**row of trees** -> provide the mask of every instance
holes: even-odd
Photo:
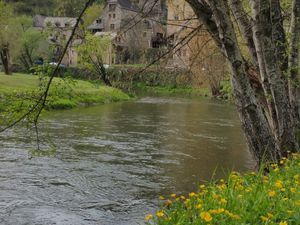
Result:
[[[85,0],[28,0],[24,1],[14,0],[5,0],[5,4],[6,3],[13,7],[16,14],[20,15],[24,15],[33,16],[37,14],[47,15],[51,16],[64,16],[73,17],[77,16],[84,5],[85,4]],[[100,4],[104,2],[103,0],[97,0],[99,1],[95,1],[95,3]]]

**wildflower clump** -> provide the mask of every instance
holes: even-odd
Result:
[[[221,180],[215,183],[211,183],[206,185],[200,185],[199,191],[190,193],[186,196],[178,196],[175,194],[170,194],[170,199],[166,198],[160,198],[162,202],[162,208],[152,217],[148,217],[147,224],[164,225],[171,225],[175,224],[186,225],[236,225],[245,224],[280,225],[295,225],[300,224],[300,156],[294,153],[291,159],[283,158],[278,164],[272,164],[269,169],[270,171],[267,175],[261,172],[242,175],[236,172],[232,172],[228,177],[227,181]]]

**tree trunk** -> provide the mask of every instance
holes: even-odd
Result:
[[[10,58],[9,49],[7,45],[6,45],[1,49],[0,54],[1,60],[4,68],[4,72],[6,75],[10,75],[11,74],[10,63]]]
[[[289,62],[290,73],[289,86],[289,93],[291,105],[293,106],[293,110],[294,114],[298,121],[297,127],[300,128],[300,122],[299,124],[300,116],[300,86],[299,71],[300,43],[300,0],[294,0],[293,3],[291,29],[290,33],[291,33],[290,51]]]
[[[274,30],[276,30],[276,25],[272,26],[271,7],[269,0],[249,0],[252,4],[253,20],[253,27],[254,41],[258,58],[258,61],[261,75],[265,75],[268,81],[271,93],[271,96],[265,96],[268,98],[272,98],[274,102],[276,112],[278,127],[278,131],[274,134],[283,154],[286,155],[288,151],[298,151],[298,145],[296,135],[295,124],[296,122],[292,113],[291,107],[288,96],[286,87],[286,83],[284,79],[284,71],[282,71],[282,59],[278,50],[278,45],[281,43],[274,43]]]
[[[232,82],[236,103],[245,135],[247,139],[250,150],[259,164],[266,160],[269,161],[277,161],[281,156],[280,152],[273,135],[267,120],[260,105],[258,103],[254,91],[251,86],[247,72],[245,63],[238,45],[238,43],[228,9],[224,1],[214,0],[209,1],[209,6],[205,1],[189,0],[188,1],[201,21],[207,28],[215,39],[218,46],[221,47],[226,56],[231,67],[232,75]]]
[[[274,102],[272,98],[266,97],[264,96],[271,96],[271,92],[269,82],[266,76],[266,72],[263,65],[260,70],[258,61],[258,57],[257,55],[256,48],[253,37],[252,25],[244,8],[240,0],[229,0],[230,7],[237,22],[244,38],[246,40],[247,46],[252,57],[252,61],[254,66],[259,73],[260,83],[264,93],[260,93],[258,89],[258,95],[262,98],[261,102],[263,102],[262,105],[267,105],[264,108],[267,115],[266,115],[269,121],[269,123],[276,136],[278,136],[278,130],[277,115]]]

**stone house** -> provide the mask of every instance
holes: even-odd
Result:
[[[53,58],[51,61],[57,62],[62,52],[63,48],[67,41],[70,37],[77,20],[76,18],[66,17],[49,17],[40,15],[36,15],[33,19],[33,26],[37,29],[41,30],[43,32],[47,32],[49,42],[53,48]],[[78,30],[76,34],[63,59],[62,64],[69,66],[77,66],[78,56],[76,51],[76,47],[81,43],[82,31]]]
[[[92,23],[88,28],[94,34],[98,33],[101,37],[101,32],[108,32],[113,33],[113,41],[115,48],[116,56],[111,63],[138,63],[142,62],[148,49],[159,48],[163,46],[166,32],[165,26],[164,26],[158,21],[163,13],[161,1],[146,1],[142,0],[140,1],[118,0],[108,0],[104,8],[101,16]],[[154,12],[147,7],[150,7],[149,2],[152,2],[152,7],[156,9]]]
[[[168,2],[168,20],[167,31],[168,47],[171,53],[167,59],[167,67],[174,68],[182,68],[191,71],[193,75],[192,81],[195,86],[208,86],[212,88],[218,88],[227,70],[226,64],[226,60],[215,45],[206,30],[201,28],[201,24],[188,3],[184,0],[173,0]]]

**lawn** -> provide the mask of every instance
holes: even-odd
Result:
[[[62,109],[73,108],[82,105],[86,105],[97,104],[120,101],[125,100],[129,100],[130,97],[126,94],[119,90],[114,88],[91,83],[87,81],[55,78],[51,87],[49,96],[49,100],[47,103],[46,109]],[[0,110],[7,105],[10,98],[16,97],[18,101],[23,100],[19,98],[25,97],[24,98],[28,106],[28,98],[35,96],[42,92],[41,86],[48,80],[41,81],[38,76],[26,74],[21,74],[5,75],[0,72]]]

